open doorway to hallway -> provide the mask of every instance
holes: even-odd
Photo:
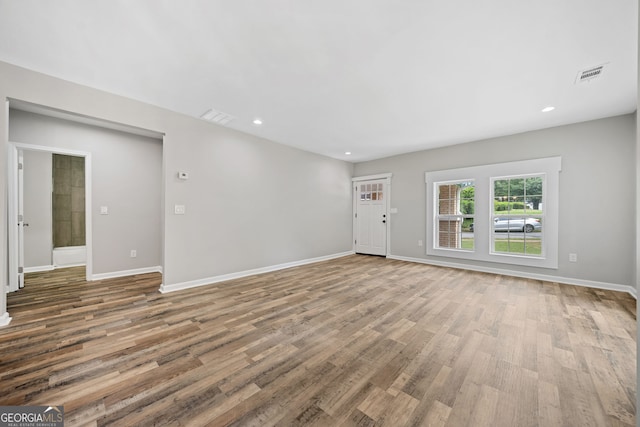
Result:
[[[55,268],[82,265],[86,265],[86,246],[85,157],[34,150],[20,150],[19,156],[22,160],[23,184],[23,193],[18,197],[23,199],[24,273],[51,270]]]

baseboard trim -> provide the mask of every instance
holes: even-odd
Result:
[[[25,267],[24,270],[25,273],[31,273],[38,272],[51,271],[55,269],[55,265],[42,265],[44,266]]]
[[[339,253],[308,259],[285,263],[233,273],[216,276],[168,285],[162,284],[160,288],[160,293],[167,293],[192,288],[209,285],[225,281],[276,271],[285,269],[334,259],[355,254],[353,250]]]
[[[433,260],[429,260],[418,258],[389,255],[386,257],[392,259],[444,267],[489,273],[514,277],[525,278],[572,285],[615,291],[627,292],[637,300],[637,291],[632,286],[574,278],[569,278],[565,277],[542,274],[523,272],[488,267],[467,265],[458,263]]]
[[[149,267],[127,270],[105,273],[93,274],[91,278],[92,281],[99,280],[130,276],[142,274],[153,273],[162,273],[162,266],[152,266],[154,267]]]
[[[75,267],[86,266],[86,265],[85,261],[80,263],[63,264],[57,265],[53,265],[54,269],[61,269]]]
[[[6,312],[1,316],[0,317],[0,327],[8,326],[12,319],[9,315],[8,312]]]
[[[64,247],[57,247],[52,249],[52,263],[55,268],[62,268],[86,265],[87,257],[87,250],[86,246],[68,246]]]

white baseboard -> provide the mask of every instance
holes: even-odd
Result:
[[[54,269],[61,269],[75,267],[86,266],[86,263],[84,262],[78,262],[80,263],[75,263],[60,265],[54,265]]]
[[[73,267],[74,266],[86,265],[87,255],[86,246],[70,246],[66,247],[61,247],[53,248],[52,255],[53,261],[53,265],[57,268]]]
[[[6,312],[1,316],[0,317],[0,327],[6,326],[10,323],[12,319],[9,315],[8,312]]]
[[[55,269],[56,268],[52,265],[42,265],[44,266],[25,267],[24,270],[25,273],[41,272],[46,271],[51,271]]]
[[[91,278],[92,281],[97,280],[101,280],[121,277],[137,275],[141,274],[154,273],[162,273],[162,266],[154,266],[152,267],[141,268],[135,269],[127,270],[105,273],[93,274]]]
[[[240,278],[274,271],[334,259],[354,254],[354,250],[340,253],[303,260],[274,265],[250,270],[216,276],[190,281],[167,285],[163,284],[160,288],[160,293],[167,293],[197,287]]]
[[[627,292],[637,300],[637,293],[634,287],[627,285],[616,284],[575,278],[571,278],[541,274],[516,271],[489,267],[477,266],[441,261],[399,256],[389,255],[386,258],[398,260],[452,268],[475,271],[515,277],[539,280],[586,287],[616,291]]]

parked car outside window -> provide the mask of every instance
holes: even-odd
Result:
[[[494,222],[494,231],[498,232],[501,231],[516,231],[527,232],[540,231],[542,227],[539,218],[534,218],[495,217]],[[470,231],[474,232],[474,224],[472,223],[469,227]]]

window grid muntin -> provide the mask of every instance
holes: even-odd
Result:
[[[471,237],[464,238],[463,232],[470,233],[463,228],[464,222],[469,219],[473,222],[474,216],[475,195],[472,197],[462,197],[463,188],[475,187],[475,181],[471,179],[462,180],[443,182],[434,182],[434,188],[435,198],[434,211],[436,219],[434,226],[435,230],[434,249],[440,249],[473,252],[475,248],[475,237],[473,231],[470,232]],[[462,213],[463,201],[471,202],[471,207],[472,213]],[[453,197],[451,191],[453,187],[458,187]],[[444,188],[447,191],[442,198]]]
[[[491,201],[490,227],[491,231],[490,246],[489,250],[492,255],[523,257],[545,258],[545,232],[544,221],[545,213],[544,204],[546,181],[546,174],[541,173],[493,177],[490,181]],[[496,218],[507,218],[507,223],[513,220],[522,220],[525,228],[528,219],[536,219],[541,223],[540,238],[531,237],[528,232],[512,231],[507,224],[506,238],[498,239],[495,224]],[[527,193],[527,180],[540,178],[540,193]],[[496,195],[496,185],[497,181],[508,181],[508,190],[507,194]],[[527,197],[539,199],[538,204],[543,209],[528,208]],[[507,250],[496,250],[496,244],[498,240],[506,241]],[[506,212],[496,209],[496,202],[508,203]],[[511,182],[523,180],[522,191],[516,186],[513,192]],[[523,204],[523,209],[511,208],[518,202]],[[535,248],[539,246],[539,253],[537,249],[528,251],[527,239],[531,242],[529,248]],[[511,251],[512,246],[515,249],[520,247],[522,244],[522,251]],[[521,209],[522,213],[511,213]],[[516,233],[522,233],[514,237]]]
[[[384,183],[361,183],[360,186],[360,201],[370,201],[383,200],[384,196]]]

